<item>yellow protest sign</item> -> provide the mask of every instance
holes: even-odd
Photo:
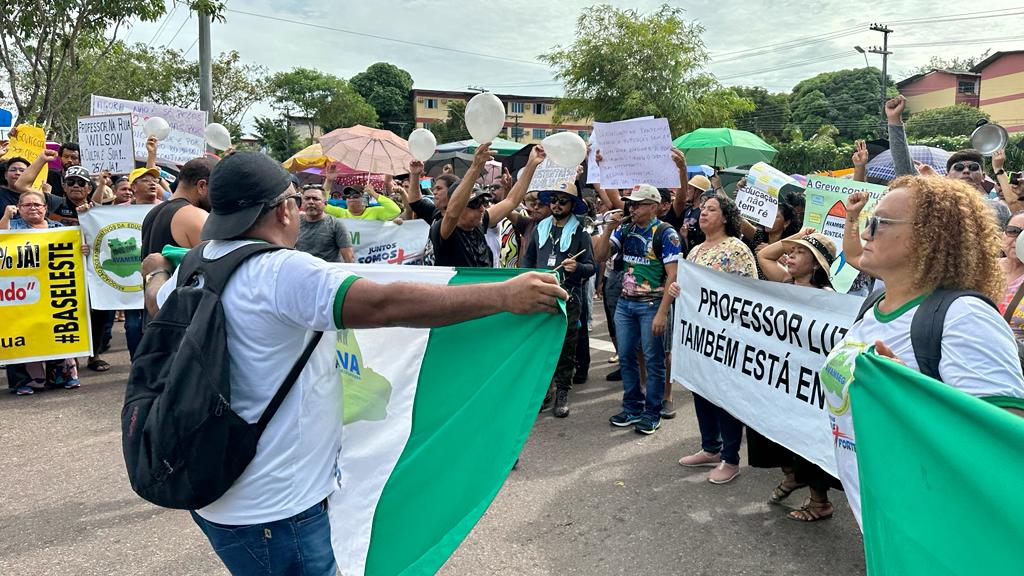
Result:
[[[41,152],[45,149],[46,139],[45,131],[40,127],[27,124],[22,124],[17,127],[10,139],[7,153],[1,158],[21,157],[30,162],[34,161]],[[41,185],[46,181],[48,174],[48,168],[45,164],[33,184],[34,188],[41,190]]]
[[[0,364],[47,360],[91,355],[90,318],[86,294],[85,265],[81,250],[81,236],[78,226],[45,230],[0,230]]]

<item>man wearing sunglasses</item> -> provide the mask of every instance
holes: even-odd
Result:
[[[554,400],[554,417],[564,418],[569,415],[568,397],[575,367],[575,356],[584,285],[595,271],[591,239],[579,217],[587,213],[588,207],[574,185],[570,182],[561,190],[539,192],[539,201],[550,206],[552,215],[538,222],[520,262],[521,268],[538,268],[561,271],[561,284],[570,296],[566,304],[567,328],[559,359],[545,400],[541,408],[542,412]]]
[[[371,184],[367,184],[361,192],[358,188],[347,186],[342,191],[342,198],[347,202],[347,209],[331,205],[325,205],[324,212],[337,218],[348,218],[369,220],[388,221],[392,220],[401,213],[401,208],[389,196],[379,194]],[[379,206],[368,206],[368,196],[378,201]]]
[[[475,183],[487,162],[493,159],[494,151],[489,148],[489,143],[483,143],[476,150],[472,164],[451,195],[442,217],[434,221],[431,227],[425,260],[429,263],[431,255],[435,266],[494,267],[494,254],[486,239],[487,231],[509,215],[522,201],[536,168],[545,158],[543,148],[535,145],[521,176],[505,199],[491,206],[493,196]]]

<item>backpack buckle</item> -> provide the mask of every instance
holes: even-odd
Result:
[[[161,482],[167,479],[174,471],[174,469],[166,459],[161,461],[162,466],[161,466],[152,474],[157,481]]]

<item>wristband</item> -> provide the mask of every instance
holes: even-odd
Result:
[[[153,277],[159,274],[166,274],[169,278],[171,274],[169,270],[160,268],[151,272],[145,276],[145,283],[148,284],[150,283]]]

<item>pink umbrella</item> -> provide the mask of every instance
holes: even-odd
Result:
[[[407,141],[387,130],[375,129],[360,125],[338,129],[320,137],[319,141],[323,149],[323,154],[338,161],[356,172],[395,175],[408,173],[408,163],[414,159],[409,151]]]

